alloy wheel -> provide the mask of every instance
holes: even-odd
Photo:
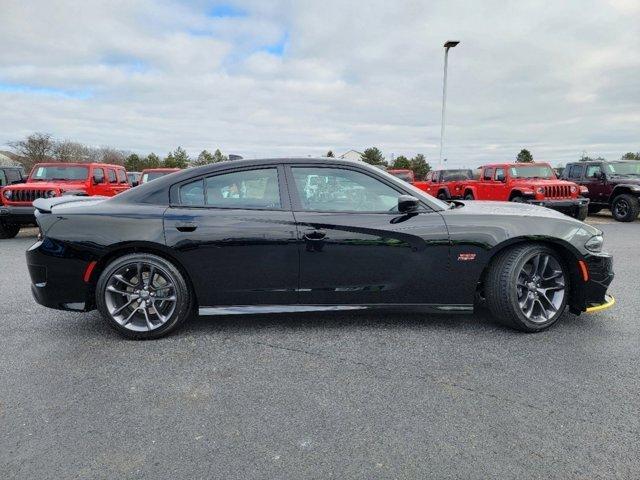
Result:
[[[614,213],[619,217],[625,217],[628,215],[630,207],[629,203],[624,199],[620,199],[618,200],[617,200],[614,207],[615,211]]]
[[[519,307],[524,315],[531,321],[535,323],[546,323],[555,316],[563,304],[566,286],[565,275],[561,265],[553,256],[547,253],[538,253],[525,262],[517,278],[517,295]]]
[[[152,263],[139,261],[127,264],[116,270],[108,279],[104,293],[105,304],[111,317],[123,327],[131,331],[142,332],[156,330],[167,322],[175,311],[178,299],[175,279],[168,271]]]

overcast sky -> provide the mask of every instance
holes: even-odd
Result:
[[[332,148],[336,153],[376,145],[387,155],[425,153],[432,164],[438,160],[442,93],[443,41],[457,38],[462,43],[450,52],[445,154],[451,166],[473,166],[488,161],[511,160],[523,146],[531,150],[535,159],[561,163],[578,158],[582,152],[613,158],[640,148],[640,0],[506,1],[311,0],[222,2],[130,0],[114,1],[0,0],[0,144],[39,131],[95,145],[106,145],[142,153],[155,152],[162,155],[179,145],[195,156],[203,148],[248,156],[320,155]]]

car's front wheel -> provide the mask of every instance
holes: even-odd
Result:
[[[106,266],[98,281],[96,289],[96,300],[97,308],[110,326],[126,337],[134,339],[150,339],[162,337],[177,328],[191,314],[192,295],[184,277],[178,269],[168,260],[155,255],[141,253],[127,255],[116,259]]]
[[[487,305],[493,316],[504,324],[521,331],[534,332],[543,330],[554,324],[562,315],[567,304],[570,289],[568,272],[561,257],[552,249],[543,245],[533,244],[524,244],[509,249],[499,255],[491,264],[487,275],[485,289]]]

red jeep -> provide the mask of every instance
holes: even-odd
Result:
[[[12,238],[16,236],[22,226],[35,225],[34,209],[32,203],[35,199],[56,197],[62,195],[105,196],[112,196],[130,188],[124,167],[109,164],[87,163],[42,163],[35,165],[25,183],[12,185],[3,188],[0,194],[2,198],[0,206],[0,238]]]
[[[413,182],[413,185],[428,193],[433,196],[443,200],[459,199],[463,197],[463,186],[475,177],[471,169],[448,169],[446,170],[440,170],[430,171],[426,176],[424,181],[419,181]]]
[[[486,165],[480,168],[479,179],[466,182],[463,187],[464,200],[487,200],[523,202],[542,206],[557,210],[581,220],[587,217],[589,200],[581,195],[588,193],[587,188],[578,186],[574,183],[558,179],[550,165],[546,163],[509,163]]]

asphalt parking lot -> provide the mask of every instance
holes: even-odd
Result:
[[[3,479],[118,478],[370,478],[638,478],[640,470],[640,295],[638,291],[640,221],[623,225],[602,214],[589,220],[605,231],[605,248],[615,255],[616,278],[610,290],[618,300],[614,309],[591,315],[567,316],[549,331],[533,335],[517,333],[493,324],[487,316],[431,316],[418,313],[348,313],[195,319],[177,334],[155,342],[123,341],[96,315],[59,312],[42,308],[32,300],[23,252],[34,240],[32,230],[1,243],[0,308],[0,475]]]

